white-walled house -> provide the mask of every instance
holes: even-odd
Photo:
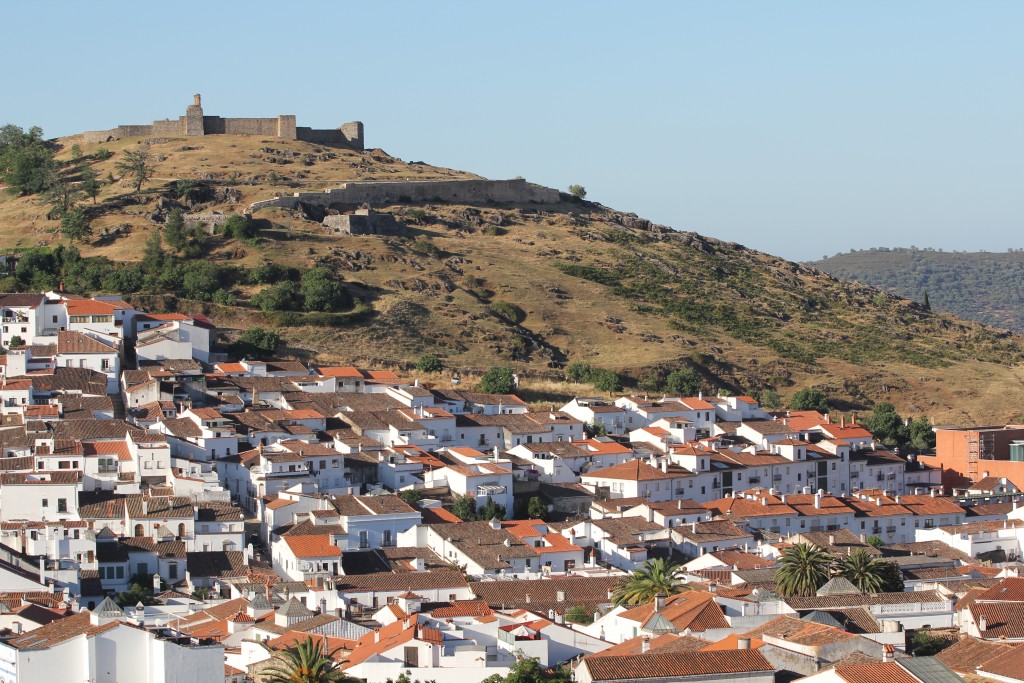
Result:
[[[687,483],[693,478],[693,473],[674,463],[669,463],[663,457],[656,467],[638,459],[587,473],[581,476],[581,484],[592,490],[607,490],[609,498],[624,498],[647,497],[654,502],[671,500],[681,497],[693,497]]]
[[[107,377],[107,393],[117,392],[121,365],[121,340],[116,337],[89,330],[87,333],[70,331],[62,331],[58,333],[56,362],[59,367],[72,368],[83,368],[102,373]]]
[[[464,495],[468,494],[473,496],[478,510],[491,500],[505,508],[507,519],[511,518],[514,508],[513,485],[513,475],[511,470],[498,464],[489,462],[483,462],[474,464],[452,465],[424,472],[424,484],[428,489],[447,485],[453,494]]]
[[[28,520],[78,520],[78,493],[82,485],[82,473],[77,470],[62,470],[60,471],[6,472],[0,475],[0,521]]]
[[[108,598],[92,612],[86,611],[60,619],[16,637],[0,642],[0,678],[9,681],[95,681],[99,683],[116,683],[129,680],[141,683],[224,683],[224,647],[212,641],[194,641],[189,638],[176,637],[172,631],[160,629],[149,630],[128,623],[124,611]]]

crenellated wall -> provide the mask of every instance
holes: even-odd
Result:
[[[83,134],[84,142],[99,143],[128,137],[185,135],[196,136],[221,134],[234,135],[255,135],[305,141],[320,144],[348,146],[360,150],[364,149],[363,126],[362,122],[349,122],[336,129],[315,129],[307,127],[296,127],[296,115],[282,115],[275,118],[228,118],[204,115],[200,102],[200,96],[196,95],[194,104],[187,108],[186,115],[175,119],[159,120],[147,125],[122,125],[106,131],[90,131]]]

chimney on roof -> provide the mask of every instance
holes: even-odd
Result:
[[[932,498],[936,497],[937,491],[937,489],[933,488],[932,487],[930,494]]]
[[[861,543],[866,543],[867,539],[867,535],[863,533],[860,534],[860,539]]]
[[[786,504],[787,500],[787,494],[782,494],[780,498],[782,504]]]
[[[880,494],[879,496],[875,498],[876,506],[877,507],[881,507],[882,505],[882,497]]]
[[[642,640],[641,647],[641,653],[647,653],[650,649],[650,639],[648,636],[644,636]]]
[[[814,497],[814,505],[815,509],[820,509],[821,507],[821,501],[822,497],[820,493],[816,493]]]
[[[830,534],[828,537],[828,541],[830,546],[834,546],[836,541],[835,536],[834,534]]]
[[[565,593],[563,590],[560,590],[556,591],[556,601],[560,603],[565,601],[566,598]]]
[[[695,521],[691,523],[691,531],[694,533],[696,533],[697,529],[697,522]]]
[[[717,593],[718,582],[714,581],[709,582],[709,587],[708,589],[710,593],[715,594]]]
[[[894,646],[887,644],[883,646],[883,662],[890,662],[894,661]]]
[[[663,594],[659,594],[655,596],[655,611],[659,612],[665,608],[666,596]]]
[[[987,618],[984,616],[979,617],[978,626],[979,631],[982,637],[984,637],[984,632],[987,631]]]
[[[668,458],[666,457],[661,460],[661,469],[663,473],[667,473],[668,471]]]
[[[677,501],[677,508],[678,510],[682,510],[682,500],[680,499],[678,500]]]
[[[737,650],[749,650],[751,645],[751,639],[747,637],[738,638],[737,643]]]
[[[767,497],[762,497],[761,500],[761,504],[766,507],[768,504]]]
[[[841,425],[840,425],[842,429],[845,429],[845,424],[846,420],[845,415],[842,415],[841,418]]]
[[[528,592],[525,596],[525,602],[526,604],[530,604],[531,602],[531,596]]]

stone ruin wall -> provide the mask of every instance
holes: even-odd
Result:
[[[336,129],[316,129],[308,127],[296,127],[296,115],[282,115],[275,118],[228,118],[204,115],[198,94],[195,104],[188,107],[186,115],[175,119],[159,120],[147,125],[121,125],[109,130],[82,133],[83,141],[87,143],[101,143],[128,137],[196,135],[226,134],[231,135],[256,135],[304,141],[317,144],[341,145],[360,150],[364,149],[363,126],[362,122],[349,122]]]
[[[427,203],[437,201],[469,204],[508,203],[515,204],[524,203],[555,204],[561,200],[558,190],[531,184],[522,179],[502,180],[474,180],[407,181],[385,182],[348,182],[339,187],[320,192],[302,192],[287,196],[256,202],[249,206],[248,213],[270,207],[295,208],[301,203],[331,208],[363,205],[380,206],[404,203]]]

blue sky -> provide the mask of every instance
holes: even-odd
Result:
[[[499,178],[518,176],[560,189],[577,182],[587,187],[590,199],[664,223],[803,261],[859,247],[896,246],[999,250],[1024,246],[1024,2],[882,2],[337,2],[98,2],[7,3],[0,52],[0,123],[37,124],[52,136],[179,115],[199,91],[206,111],[226,116],[297,115],[300,125],[332,127],[357,118],[365,123],[368,144],[406,159],[427,161]]]

